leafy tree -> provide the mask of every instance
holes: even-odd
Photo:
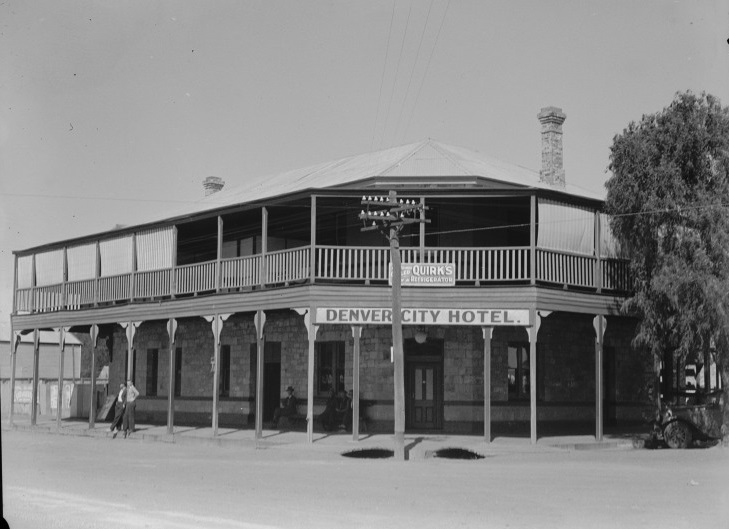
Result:
[[[724,389],[723,433],[725,445],[729,439],[729,110],[710,94],[677,93],[671,105],[656,113],[643,116],[639,122],[632,122],[612,141],[609,170],[613,173],[607,183],[606,211],[612,215],[611,227],[630,259],[634,293],[624,304],[623,310],[639,317],[641,321],[634,343],[661,358],[666,351],[675,352],[684,357],[690,353],[706,352],[711,345],[715,345]]]

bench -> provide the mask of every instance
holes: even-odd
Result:
[[[279,417],[278,426],[278,430],[306,430],[307,426],[307,408],[306,403],[297,404],[297,413],[293,415]],[[368,420],[365,414],[366,409],[372,405],[372,401],[360,400],[360,409],[359,432],[366,433],[368,429]],[[315,430],[324,430],[319,419],[320,414],[315,411],[314,418]]]

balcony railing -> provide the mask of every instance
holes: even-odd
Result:
[[[77,309],[133,300],[162,299],[201,294],[286,286],[309,281],[316,283],[367,284],[387,284],[391,251],[386,247],[344,247],[319,245],[315,247],[314,271],[311,275],[311,247],[301,247],[259,255],[210,261],[151,271],[144,271],[48,285],[16,289],[15,310],[23,312],[45,312]],[[629,289],[628,262],[615,259],[598,259],[594,257],[536,248],[534,275],[531,269],[531,247],[502,247],[493,248],[401,248],[402,263],[447,263],[455,265],[457,286],[481,286],[491,284],[522,284],[532,282],[574,288],[623,292]]]

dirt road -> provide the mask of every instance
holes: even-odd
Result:
[[[15,431],[2,431],[2,483],[4,516],[12,528],[243,528],[399,528],[492,527],[515,528],[700,527],[722,529],[729,526],[729,450],[718,448],[687,450],[560,450],[502,453],[474,461],[438,459],[406,461],[351,459],[305,446],[258,449],[147,443],[137,440],[80,437]]]

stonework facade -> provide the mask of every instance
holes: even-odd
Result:
[[[540,421],[585,422],[595,421],[595,332],[591,315],[555,312],[542,319],[537,345],[537,413]],[[483,429],[484,405],[484,341],[481,328],[464,326],[433,326],[425,328],[425,343],[439,348],[435,365],[439,365],[437,391],[442,392],[443,431],[476,432]],[[652,367],[630,344],[636,322],[626,318],[608,317],[604,351],[606,421],[639,420],[644,409],[648,407],[653,382]],[[212,325],[203,318],[179,319],[175,346],[181,353],[179,396],[175,397],[175,423],[210,423],[212,412],[214,343]],[[220,339],[221,347],[229,350],[229,371],[220,375],[229,377],[228,394],[219,400],[220,424],[243,427],[252,424],[255,408],[256,384],[256,331],[252,313],[231,315],[224,323]],[[142,395],[137,408],[141,420],[165,422],[170,382],[169,341],[165,321],[144,322],[136,331],[134,381]],[[392,341],[390,326],[363,326],[360,342],[360,399],[368,402],[367,415],[374,428],[390,429],[393,421],[393,367],[390,350]],[[308,336],[303,317],[292,310],[267,312],[264,330],[265,343],[274,345],[278,387],[267,390],[280,396],[288,385],[293,386],[299,399],[301,412],[305,413],[308,378]],[[529,421],[529,392],[515,395],[509,383],[514,367],[514,354],[528,359],[529,337],[525,327],[495,327],[491,343],[491,402],[493,423],[515,423]],[[344,386],[349,390],[353,385],[354,340],[351,327],[346,325],[323,325],[318,330],[316,343],[341,342],[344,347]],[[107,342],[111,344],[110,387],[114,387],[125,378],[127,344],[125,331],[118,326]],[[148,357],[157,354],[156,381],[150,396]],[[415,337],[418,327],[404,326],[403,339],[417,348]],[[321,413],[325,402],[324,395],[315,395],[315,413]]]

